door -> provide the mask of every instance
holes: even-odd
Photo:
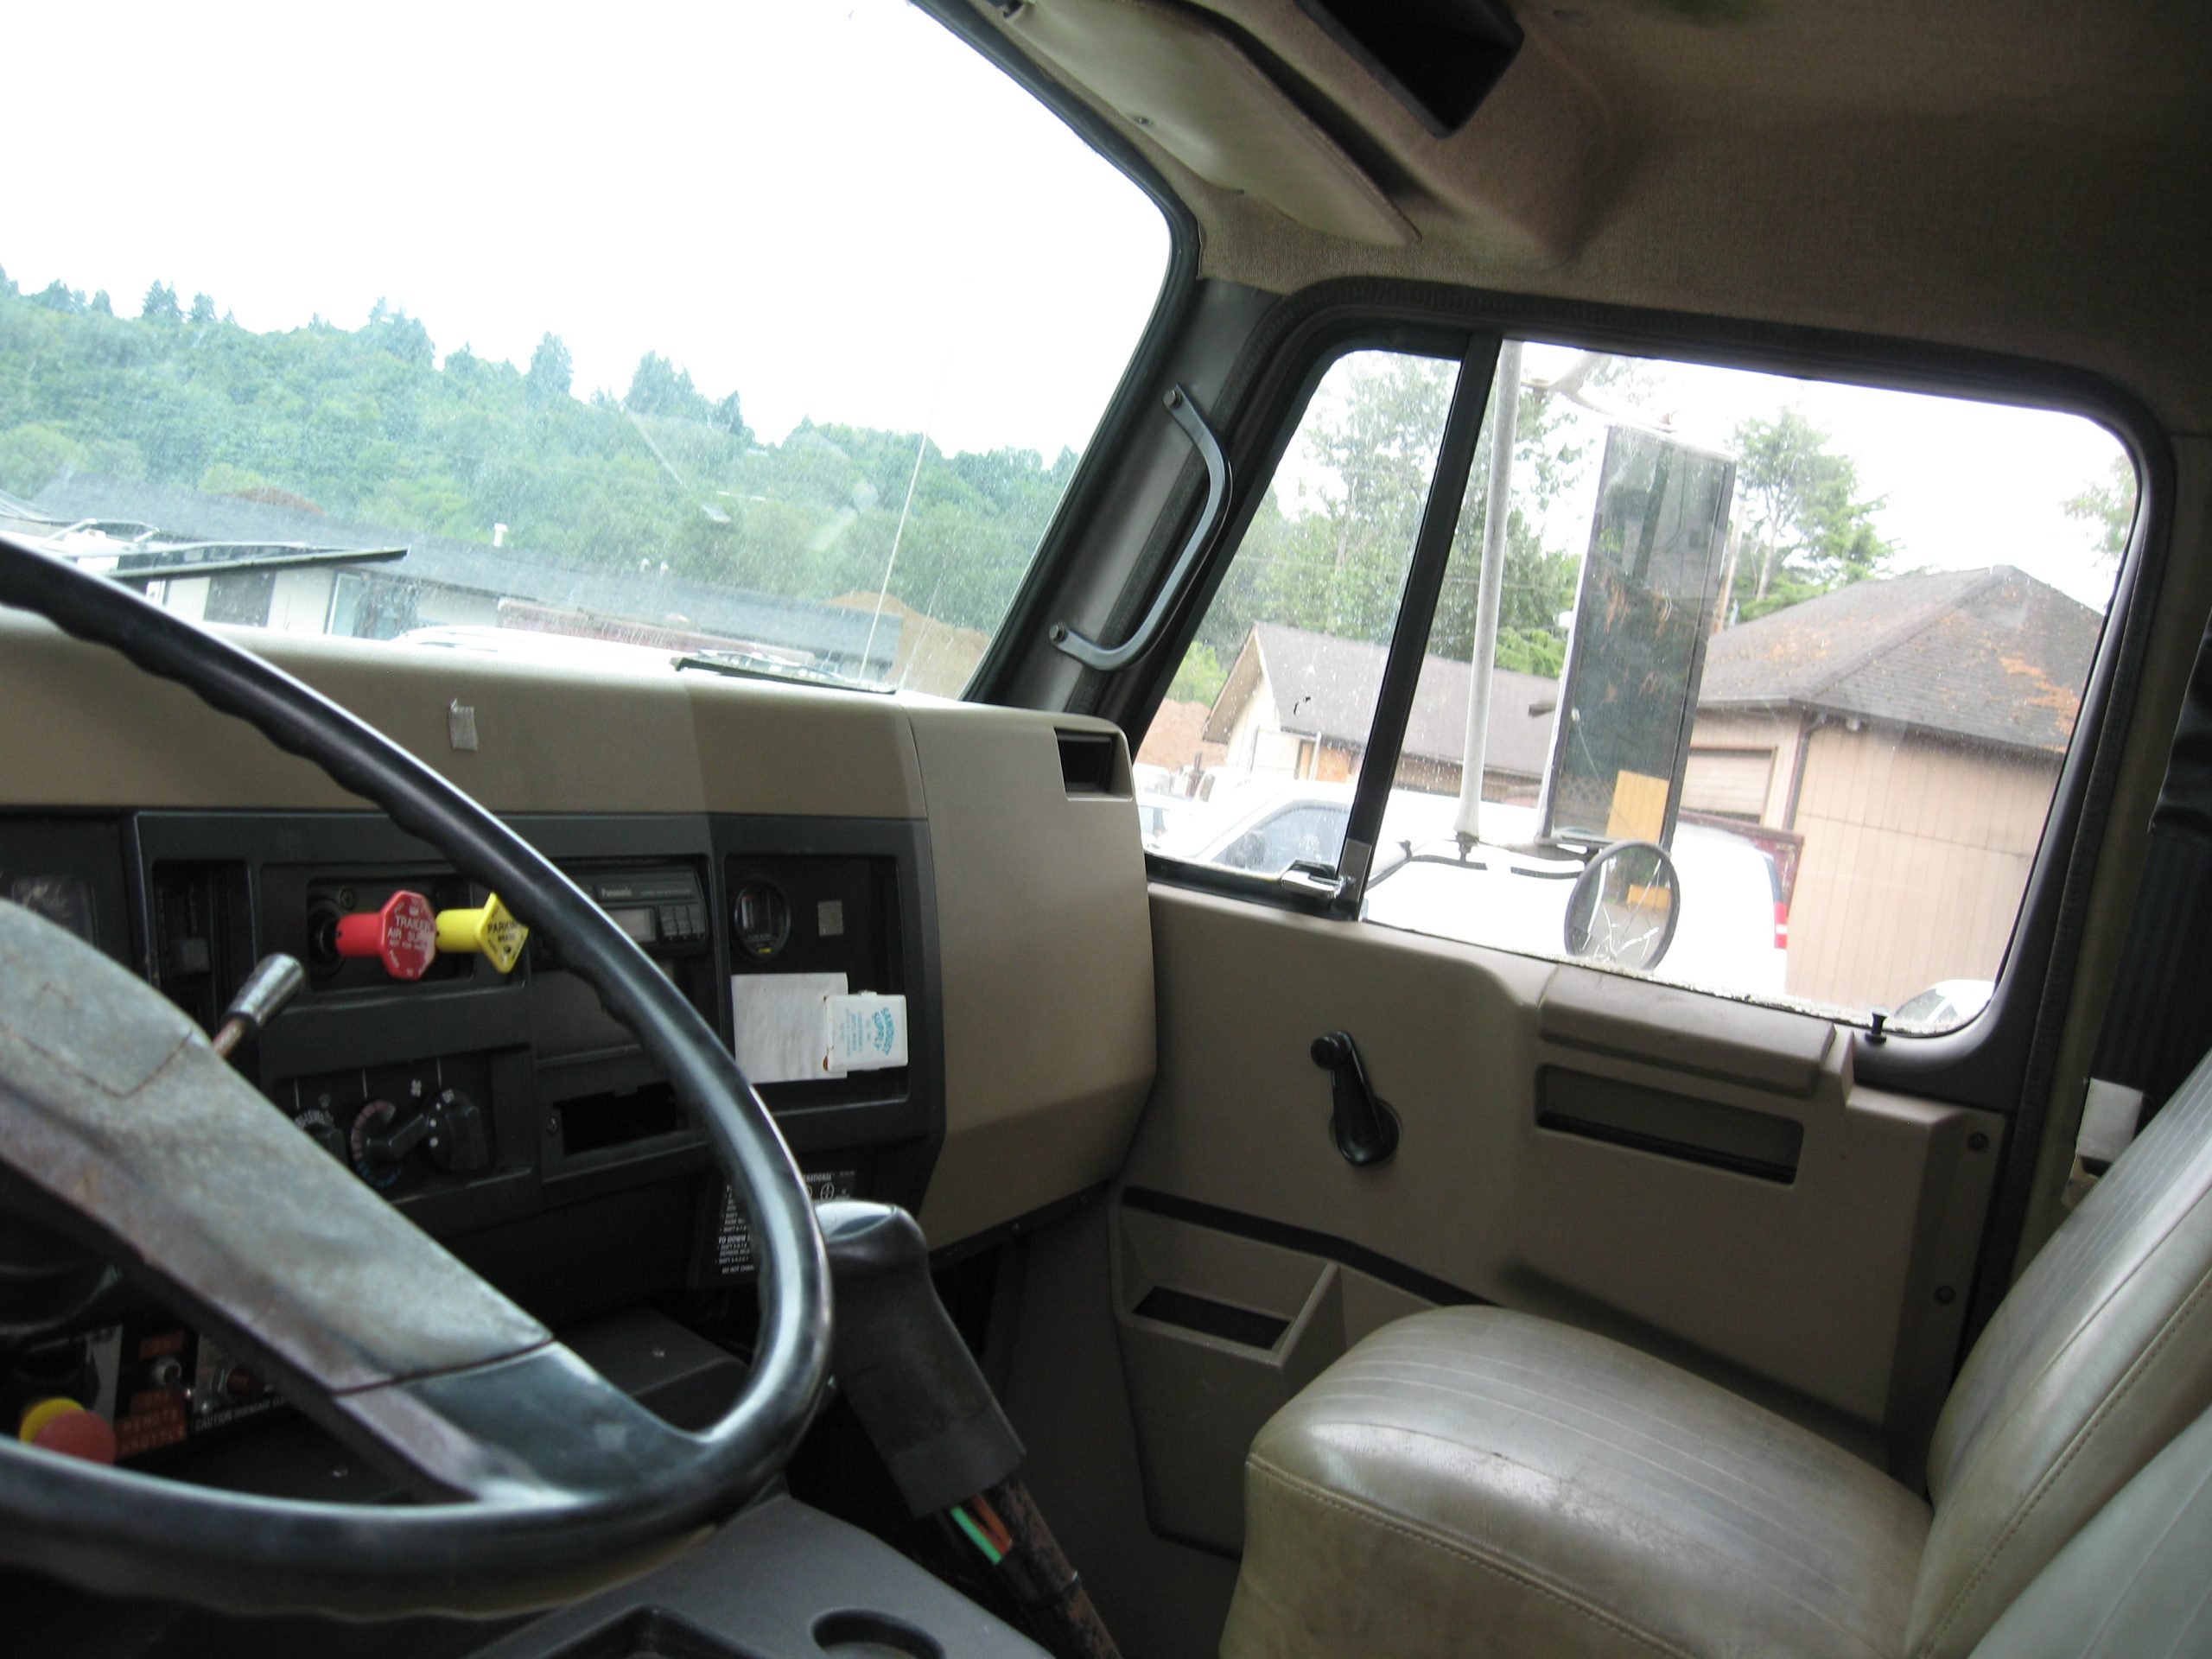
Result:
[[[1152,718],[1215,743],[1160,785],[1192,804],[1150,849],[1160,1046],[1156,1090],[1098,1227],[1147,1520],[1154,1535],[1228,1555],[1240,1547],[1242,1452],[1268,1414],[1369,1331],[1436,1303],[1491,1302],[1599,1331],[1747,1394],[1911,1482],[1962,1346],[1999,1174],[2037,974],[2022,916],[2047,901],[2063,789],[2116,588],[2055,484],[2092,485],[2126,462],[2110,432],[2075,415],[1811,380],[1553,339],[1389,335],[1317,346],[1268,475],[1257,482]],[[1351,1162],[1331,1131],[1340,1078],[1316,1061],[1317,1039],[1345,1033],[1399,1137],[1386,1161]],[[1938,982],[1981,988],[1943,1027],[1901,1025],[1887,1014]],[[1294,811],[1309,831],[1302,856],[1258,860],[1254,827]],[[1319,732],[1344,760],[1339,780],[1265,740]],[[1840,896],[1814,931],[1791,930],[1791,882]]]

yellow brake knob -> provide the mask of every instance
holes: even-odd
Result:
[[[493,893],[482,907],[446,909],[436,914],[436,942],[439,951],[483,955],[501,975],[512,970],[528,936],[528,928],[511,914]]]

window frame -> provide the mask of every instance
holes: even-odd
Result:
[[[1149,723],[1242,540],[1319,378],[1338,355],[1363,346],[1444,355],[1437,346],[1510,336],[1592,350],[2071,413],[2095,422],[2120,442],[2138,475],[2139,506],[2081,706],[1991,1002],[1978,1019],[1949,1033],[1873,1035],[1864,1024],[1836,1022],[1851,1035],[1858,1077],[1871,1084],[1988,1109],[2016,1120],[2012,1147],[2033,1146],[2068,1002],[2094,874],[2171,537],[2172,456],[2164,429],[2137,398],[2103,377],[2037,360],[1860,334],[1521,296],[1418,283],[1340,278],[1287,296],[1248,340],[1218,405],[1237,480],[1228,521],[1153,653],[1113,677],[1094,705],[1137,741]],[[1333,898],[1147,853],[1151,880],[1310,914],[1346,918]],[[1382,753],[1380,721],[1370,734],[1370,760]],[[1408,626],[1409,593],[1402,593],[1399,628]],[[1393,766],[1402,735],[1402,719],[1389,748]]]
[[[1151,652],[1116,677],[1143,676],[1153,681],[1140,724],[1115,714],[1135,749],[1228,573],[1323,380],[1339,360],[1360,352],[1383,352],[1459,365],[1396,616],[1354,800],[1337,862],[1338,880],[1343,880],[1343,852],[1363,825],[1371,850],[1388,791],[1376,789],[1369,811],[1367,779],[1381,757],[1382,776],[1395,771],[1419,667],[1482,422],[1486,417],[1490,384],[1503,336],[1467,328],[1432,327],[1368,317],[1325,319],[1300,342],[1301,349],[1282,361],[1263,402],[1264,417],[1239,423],[1241,433],[1264,435],[1257,456],[1230,446],[1232,489],[1221,531],[1204,556],[1190,588]],[[1224,896],[1255,900],[1304,913],[1348,919],[1355,916],[1366,872],[1346,891],[1166,857],[1147,849],[1147,876]],[[1437,490],[1457,435],[1465,454],[1440,533],[1431,533],[1440,504]],[[1387,728],[1381,718],[1395,672],[1402,684],[1395,721]],[[1427,584],[1417,634],[1408,645],[1409,603]],[[1487,358],[1488,370],[1470,392],[1468,365],[1478,356]],[[1467,424],[1464,405],[1472,397],[1472,424]],[[1388,754],[1377,747],[1388,735]]]

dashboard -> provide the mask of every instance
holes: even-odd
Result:
[[[1149,923],[1126,747],[1104,723],[878,695],[625,672],[556,674],[538,666],[258,632],[240,637],[399,740],[498,811],[620,923],[749,1070],[817,1198],[854,1194],[912,1207],[940,1253],[973,1246],[1096,1186],[1117,1168],[1151,1079],[1154,1039]],[[687,1298],[747,1294],[754,1268],[745,1209],[715,1173],[663,1078],[544,935],[506,928],[496,946],[456,943],[494,900],[432,851],[244,727],[111,656],[14,614],[0,616],[0,692],[20,714],[0,742],[0,896],[38,910],[140,972],[209,1031],[257,961],[283,951],[306,969],[302,990],[232,1061],[297,1128],[492,1281],[556,1329]],[[85,1402],[112,1424],[122,1459],[159,1463],[275,1408],[275,1395],[248,1366],[145,1299],[113,1293],[0,1378],[0,1408],[54,1395]],[[880,1054],[779,1053],[792,1006],[822,1008],[823,996],[864,1012],[886,1040]]]

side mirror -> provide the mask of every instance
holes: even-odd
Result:
[[[1670,855],[1657,843],[1641,841],[1618,841],[1605,848],[1586,866],[1569,893],[1565,916],[1564,944],[1568,956],[1642,972],[1656,967],[1670,946],[1680,914],[1680,882]]]

